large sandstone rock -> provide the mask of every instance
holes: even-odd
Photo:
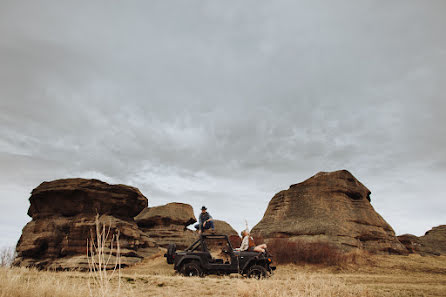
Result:
[[[425,235],[420,238],[425,246],[431,247],[430,248],[434,251],[442,255],[446,255],[446,225],[442,225],[435,227],[425,233]]]
[[[238,236],[238,233],[231,225],[224,221],[220,220],[212,220],[214,221],[215,233],[217,234],[221,234],[231,236]]]
[[[194,242],[196,236],[192,230],[187,229],[187,226],[196,222],[192,206],[182,203],[167,203],[169,204],[154,207],[146,208],[134,218],[142,232],[151,238],[156,241],[159,246],[166,247],[171,243],[175,243],[179,249],[184,249]]]
[[[123,185],[112,185],[96,180],[74,179],[65,179],[49,182],[45,182],[33,190],[29,200],[31,204],[28,213],[33,219],[23,228],[22,235],[17,245],[17,257],[14,263],[16,265],[31,267],[58,269],[78,269],[83,270],[88,268],[86,253],[87,239],[95,235],[95,214],[100,214],[99,223],[105,224],[111,228],[111,234],[120,231],[121,262],[124,267],[140,261],[145,257],[155,253],[159,250],[155,242],[141,231],[132,217],[141,211],[147,204],[147,199],[135,188]]]
[[[230,241],[233,248],[240,247],[241,243],[241,239],[238,233],[231,225],[224,221],[220,220],[214,220],[215,232],[216,234],[220,234],[227,235]]]
[[[135,219],[140,229],[160,246],[165,247],[172,243],[176,244],[178,249],[184,249],[191,245],[194,241],[198,239],[198,233],[188,229],[188,226],[197,222],[192,206],[184,203],[167,203],[169,204],[144,209]],[[239,244],[237,240],[239,237],[237,233],[229,224],[224,221],[214,219],[215,234],[223,234],[228,235],[232,243]]]
[[[277,193],[270,202],[262,220],[252,230],[252,235],[263,237],[266,242],[275,238],[288,238],[292,240],[327,241],[332,243],[344,250],[359,248],[376,253],[388,253],[407,254],[407,250],[397,239],[392,228],[374,209],[370,203],[370,191],[349,172],[345,170],[331,172],[321,172],[299,184],[292,185],[289,189]]]
[[[398,240],[405,246],[409,253],[422,253],[421,251],[421,247],[422,245],[421,240],[417,236],[410,234],[402,234],[404,235],[397,236]]]
[[[171,224],[181,225],[186,227],[196,222],[192,206],[187,204],[181,203],[167,203],[169,204],[154,207],[146,208],[140,213],[135,217],[135,221],[141,226],[146,227],[150,227],[158,225],[173,225]]]
[[[116,217],[131,218],[137,215],[143,208],[147,207],[148,203],[147,198],[142,195],[140,191],[136,188],[124,185],[111,185],[101,181],[93,179],[87,179],[76,178],[72,179],[64,179],[48,182],[44,182],[32,191],[30,199],[30,207],[28,211],[28,215],[34,218],[56,215],[68,217],[80,214],[85,215],[108,214]]]
[[[446,255],[446,225],[441,225],[436,227],[435,227],[425,233],[425,235],[420,237],[410,234],[406,234],[398,236],[399,241],[408,249],[410,253],[417,253],[423,255]]]

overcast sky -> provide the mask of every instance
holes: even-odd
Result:
[[[444,0],[416,1],[314,1],[204,1],[41,1],[0,0],[0,246],[15,245],[28,218],[29,192],[43,181],[71,177],[97,178],[110,183],[123,183],[138,187],[153,206],[175,201],[192,204],[197,214],[204,203],[215,218],[226,220],[237,229],[243,228],[245,219],[253,226],[259,221],[274,194],[321,171],[347,169],[371,190],[372,205],[393,227],[397,234],[410,233],[421,235],[433,226],[446,223],[446,203],[444,187],[446,176],[446,24]]]

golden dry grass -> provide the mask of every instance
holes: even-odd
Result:
[[[172,266],[165,263],[165,258],[160,254],[137,265],[122,270],[122,279],[121,296],[125,297],[130,296],[140,297],[145,296],[238,296],[247,297],[270,296],[360,296],[387,296],[391,297],[438,296],[446,296],[446,257],[423,257],[415,255],[407,256],[372,256],[359,264],[352,264],[341,267],[327,267],[312,265],[301,266],[289,265],[279,266],[277,272],[270,279],[259,281],[245,279],[237,275],[226,277],[185,278],[174,274]],[[1,268],[0,273],[0,297],[48,297],[52,296],[69,297],[89,296],[87,285],[89,275],[79,272],[46,272],[20,268]],[[110,285],[117,287],[116,277]]]

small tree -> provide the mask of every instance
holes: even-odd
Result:
[[[121,262],[119,238],[119,230],[109,238],[111,231],[111,221],[108,226],[100,223],[98,213],[95,218],[95,223],[96,231],[94,235],[92,231],[89,239],[87,239],[87,256],[89,268],[89,275],[88,286],[91,297],[98,296],[93,292],[96,291],[101,297],[110,296],[120,296],[121,280]],[[111,281],[115,274],[118,270],[118,289],[113,293],[113,289],[111,286]],[[112,261],[114,249],[115,249],[115,254],[114,261]]]
[[[0,249],[0,267],[10,267],[12,264],[14,260],[16,255],[16,251],[14,247],[4,247]]]

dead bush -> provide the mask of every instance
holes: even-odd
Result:
[[[303,240],[292,241],[282,238],[268,240],[268,249],[273,256],[276,263],[279,264],[287,264],[291,263],[296,264],[301,264],[305,263],[314,264],[322,264],[332,266],[346,264],[348,259],[345,254],[333,245],[327,242],[318,241],[316,242],[303,241]]]
[[[14,247],[4,247],[0,249],[0,267],[10,267],[12,264],[16,255],[16,252]]]
[[[100,222],[99,215],[96,215],[95,220],[96,231],[91,233],[90,239],[87,239],[87,256],[89,268],[89,278],[87,284],[89,291],[91,297],[96,296],[106,297],[115,296],[120,296],[121,282],[121,259],[119,238],[120,234],[119,230],[116,230],[116,234],[114,234],[110,224],[108,225]],[[118,273],[117,277],[118,287],[114,288],[111,284],[116,272]]]

